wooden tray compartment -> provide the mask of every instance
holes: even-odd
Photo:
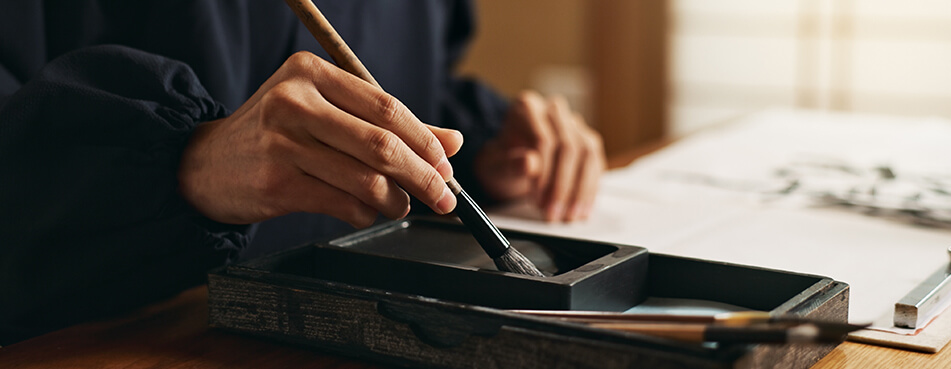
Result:
[[[582,325],[511,313],[497,308],[549,308],[548,303],[568,304],[570,308],[621,310],[625,297],[638,302],[647,296],[699,299],[726,303],[754,309],[846,322],[848,307],[848,285],[823,277],[642,252],[640,248],[505,231],[517,247],[526,240],[557,249],[547,267],[558,281],[541,283],[532,278],[494,271],[483,261],[459,263],[468,253],[451,254],[448,260],[420,260],[406,252],[385,256],[381,249],[373,247],[346,249],[387,232],[412,233],[415,226],[465,233],[458,225],[411,218],[332,241],[310,245],[213,271],[209,276],[209,321],[212,326],[357,357],[404,366],[466,368],[616,368],[639,367],[680,368],[767,367],[806,368],[830,351],[835,345],[798,344],[782,345],[693,345],[631,333],[593,329]],[[593,306],[585,305],[583,298],[572,299],[572,289],[591,277],[624,270],[625,261],[639,270],[610,276],[630,292],[623,298],[604,298]],[[509,291],[539,290],[545,304],[533,305],[534,298],[507,297],[494,301],[478,294],[461,294],[441,288],[469,277],[472,283],[524,284]],[[368,269],[379,274],[368,279],[359,273],[331,272],[331,259],[350,270]],[[428,286],[419,291],[405,286],[433,273],[444,282],[410,284]],[[574,253],[577,246],[587,244],[598,251]],[[404,278],[393,277],[407,271],[412,275]],[[569,278],[580,268],[576,279]]]

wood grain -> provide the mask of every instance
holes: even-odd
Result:
[[[935,354],[920,353],[852,342],[845,342],[839,346],[816,364],[812,369],[838,369],[843,368],[847,369],[886,368],[906,368],[923,369],[940,368],[944,369],[951,368],[951,343]]]
[[[295,368],[299,367],[357,369],[385,368],[377,365],[291,346],[273,343],[207,328],[207,288],[203,286],[186,291],[173,299],[112,320],[83,324],[54,332],[0,349],[0,368],[268,368]]]

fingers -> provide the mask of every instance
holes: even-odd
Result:
[[[437,127],[429,125],[425,125],[437,138],[442,145],[445,152],[446,156],[451,157],[455,155],[460,150],[463,143],[463,137],[462,133],[456,130]]]
[[[348,155],[315,141],[295,156],[295,164],[309,176],[314,178],[347,193],[390,219],[397,219],[406,216],[410,209],[410,198],[396,183],[392,178],[386,176]]]
[[[242,115],[233,116],[202,124],[190,140],[183,155],[179,173],[179,190],[184,199],[198,211],[209,218],[219,222],[237,224],[253,223],[289,213],[302,211],[329,214],[345,221],[356,227],[370,226],[376,218],[377,210],[345,191],[309,176],[296,166],[293,159],[301,147],[285,132],[266,130],[243,131],[249,124]]]
[[[316,61],[321,67],[321,74],[313,79],[314,86],[331,104],[356,117],[393,133],[401,140],[417,155],[436,169],[445,182],[452,178],[452,168],[447,159],[447,151],[458,151],[458,147],[444,148],[444,143],[404,105],[393,96],[324,61]]]
[[[320,98],[310,104],[309,118],[301,120],[301,127],[318,141],[350,156],[369,167],[394,180],[408,192],[442,215],[455,208],[455,198],[444,183],[453,175],[447,152],[454,154],[462,144],[461,134],[452,130],[432,129],[418,120],[405,106],[392,96],[356,77],[311,54],[297,53],[286,62],[297,68],[307,84]]]
[[[538,151],[528,147],[520,146],[506,148],[497,140],[493,140],[486,143],[480,155],[474,163],[477,176],[481,177],[485,191],[499,201],[508,201],[528,196],[535,193],[538,178],[542,171],[542,158]]]
[[[309,53],[298,53],[293,56],[260,87],[258,91],[230,116],[200,125],[186,145],[179,167],[179,190],[186,201],[201,213],[216,221],[241,224],[255,222],[297,211],[326,213],[362,228],[373,223],[378,212],[390,218],[404,217],[409,209],[408,192],[440,213],[447,213],[455,207],[455,199],[444,182],[453,174],[447,157],[455,154],[463,143],[459,132],[424,125],[393,97]]]
[[[507,120],[508,125],[509,135],[517,137],[509,140],[523,141],[525,145],[537,151],[538,155],[540,170],[534,178],[535,182],[535,202],[543,203],[554,164],[554,155],[558,138],[554,134],[547,110],[549,105],[542,96],[533,91],[522,92],[515,101],[510,111],[510,115]],[[520,145],[516,141],[508,145]]]
[[[344,221],[356,228],[365,228],[373,224],[376,219],[377,210],[350,194],[317,178],[301,175],[286,184],[286,190],[292,193],[305,194],[309,195],[299,197],[285,203],[286,213],[295,212],[304,212],[328,214]],[[327,199],[334,199],[328,202]]]
[[[599,180],[606,168],[606,161],[604,155],[603,144],[600,136],[586,125],[581,125],[582,129],[579,135],[582,141],[579,163],[583,163],[579,167],[577,189],[574,193],[574,198],[570,201],[571,207],[569,207],[565,218],[570,221],[582,219],[587,219],[590,215],[599,186]],[[583,118],[576,116],[576,121],[583,122]]]
[[[605,168],[602,142],[598,134],[589,128],[581,116],[571,111],[565,99],[561,97],[545,98],[535,92],[524,92],[514,103],[503,133],[519,138],[509,138],[508,148],[503,150],[510,153],[523,145],[533,150],[538,156],[538,171],[531,174],[535,181],[535,187],[527,192],[536,194],[536,201],[547,221],[572,221],[586,218],[593,204],[599,180]],[[498,192],[511,194],[520,188],[521,182],[511,179],[501,182],[513,187]]]
[[[573,221],[587,218],[590,213],[598,187],[599,179],[605,168],[605,162],[602,143],[599,135],[587,126],[582,117],[569,109],[566,100],[560,97],[555,97],[549,100],[549,117],[559,142],[556,152],[553,178],[550,182],[546,198],[542,205],[548,221]]]
[[[577,134],[577,124],[574,116],[568,108],[567,103],[564,99],[557,97],[548,101],[548,119],[551,123],[553,130],[558,142],[553,158],[554,163],[546,194],[541,204],[546,218],[550,221],[559,220],[573,220],[568,217],[567,210],[576,206],[575,201],[580,197],[574,192],[578,191],[580,156],[582,149]]]
[[[408,192],[442,215],[449,212],[455,207],[455,198],[446,186],[445,181],[438,171],[420,157],[395,133],[364,121],[325,102],[312,104],[317,108],[312,113],[316,118],[302,122],[302,128],[311,134],[315,140],[353,158],[381,175],[392,179]],[[363,185],[372,184],[371,180]]]

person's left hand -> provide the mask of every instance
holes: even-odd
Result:
[[[603,147],[600,135],[589,127],[581,116],[571,110],[564,98],[560,97],[545,98],[535,92],[529,91],[521,94],[512,104],[499,135],[485,144],[476,158],[475,167],[477,176],[489,195],[500,201],[512,201],[526,198],[534,201],[542,211],[547,221],[572,221],[585,219],[589,216],[598,187],[599,179],[606,167]]]

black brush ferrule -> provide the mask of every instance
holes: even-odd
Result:
[[[492,223],[484,212],[475,202],[458,184],[453,178],[447,183],[457,199],[457,204],[454,211],[455,213],[469,230],[486,253],[493,259],[498,258],[507,252],[510,245],[509,241],[505,238],[496,226]]]

